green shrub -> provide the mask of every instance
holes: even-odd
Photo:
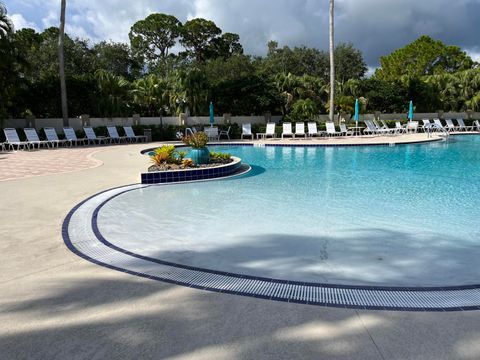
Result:
[[[232,156],[228,153],[214,152],[210,152],[210,159],[216,159],[226,161],[230,159],[231,157]]]

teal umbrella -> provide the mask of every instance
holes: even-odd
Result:
[[[356,127],[358,127],[359,115],[359,102],[357,97],[355,104],[355,110],[354,119],[356,123]]]
[[[214,123],[214,109],[213,102],[210,102],[210,123],[212,127]]]
[[[408,119],[411,121],[413,121],[413,101],[410,101],[409,108]]]

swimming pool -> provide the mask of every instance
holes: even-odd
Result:
[[[216,147],[211,150],[229,152],[252,166],[252,171],[246,175],[225,180],[162,186],[135,186],[100,199],[91,209],[95,235],[115,249],[144,258],[195,269],[291,282],[355,286],[404,287],[454,287],[480,284],[480,268],[476,265],[480,256],[480,219],[478,213],[480,206],[480,136],[457,136],[445,142],[416,145],[365,147],[266,147],[236,146]]]

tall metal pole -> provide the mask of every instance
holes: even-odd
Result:
[[[61,3],[60,24],[59,31],[58,54],[59,60],[59,72],[61,91],[61,103],[63,122],[63,126],[68,126],[68,116],[67,93],[65,76],[64,53],[64,44],[65,22],[66,0],[62,0]]]
[[[330,17],[330,57],[330,107],[329,116],[331,121],[334,121],[334,115],[335,107],[334,103],[335,99],[335,73],[334,50],[334,0],[330,0],[330,9],[329,13]]]

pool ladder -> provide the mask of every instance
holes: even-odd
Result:
[[[436,124],[429,124],[424,127],[424,131],[428,133],[428,137],[430,138],[431,137],[433,132],[441,132],[445,138],[447,140],[450,135],[450,134],[447,129],[444,128],[439,126]]]

